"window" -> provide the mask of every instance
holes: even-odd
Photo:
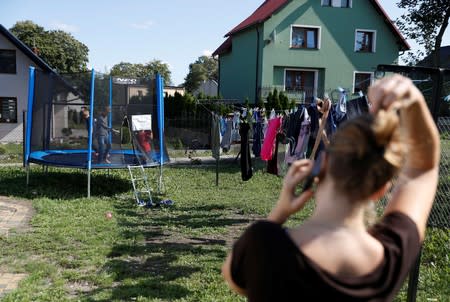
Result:
[[[13,74],[17,73],[16,72],[16,51],[14,50],[8,50],[0,49],[0,73]]]
[[[317,71],[311,70],[285,70],[285,90],[288,92],[305,92],[305,97],[309,99],[315,95],[316,89],[317,75]]]
[[[294,26],[292,26],[291,35],[291,48],[297,48],[316,49],[320,49],[320,28],[318,27]]]
[[[360,91],[364,93],[365,94],[367,93],[368,89],[371,84],[373,80],[373,73],[371,72],[355,72],[354,75],[354,93],[359,93]]]
[[[352,0],[322,0],[322,6],[337,7],[346,8],[350,8],[352,4]]]
[[[9,97],[0,97],[0,123],[17,123],[17,98]]]
[[[356,30],[355,39],[355,51],[358,52],[375,52],[376,40],[376,31],[368,30]]]

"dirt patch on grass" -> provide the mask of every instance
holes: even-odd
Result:
[[[28,231],[30,227],[29,223],[31,219],[35,212],[34,208],[32,206],[31,202],[2,196],[0,196],[0,236],[8,236],[15,232],[24,232]]]
[[[7,237],[15,233],[24,232],[30,229],[30,221],[35,212],[30,202],[22,200],[13,199],[8,197],[0,196],[0,237],[4,236]],[[8,269],[3,266],[0,269],[0,296],[1,296],[17,288],[19,282],[27,276],[26,274],[22,274],[8,273]]]

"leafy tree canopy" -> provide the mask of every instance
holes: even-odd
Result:
[[[195,91],[200,85],[203,81],[208,80],[213,80],[218,81],[218,62],[213,57],[209,56],[200,56],[194,63],[189,64],[189,72],[186,77],[184,85],[186,90],[191,93]]]
[[[113,66],[111,70],[111,76],[132,77],[152,77],[159,73],[164,79],[164,85],[171,85],[171,72],[167,63],[163,63],[162,61],[155,59],[145,64],[139,63],[135,64],[127,62],[121,62]]]
[[[13,34],[30,48],[34,50],[38,55],[54,69],[59,72],[68,73],[78,72],[87,70],[88,56],[89,51],[88,47],[73,37],[70,33],[60,30],[47,30],[31,21],[18,21],[10,30]]]
[[[398,8],[406,9],[407,12],[400,17],[396,22],[400,30],[404,33],[407,38],[415,40],[420,45],[424,47],[424,51],[418,51],[415,53],[408,53],[407,60],[409,64],[415,64],[425,55],[433,54],[433,64],[435,67],[440,66],[439,52],[442,42],[442,38],[446,29],[447,29],[450,15],[450,0],[402,0],[397,3]]]

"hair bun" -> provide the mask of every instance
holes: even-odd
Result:
[[[384,111],[386,110],[380,110],[375,117],[372,127],[375,136],[376,142],[380,147],[384,147],[384,157],[388,162],[397,167],[401,165],[403,161],[404,149],[404,145],[400,139],[400,120],[398,115],[395,110]]]

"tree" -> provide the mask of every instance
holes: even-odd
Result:
[[[442,42],[442,38],[448,25],[450,14],[450,1],[446,0],[401,0],[396,4],[400,8],[406,9],[407,13],[402,15],[396,22],[400,30],[404,33],[407,38],[416,40],[418,44],[424,47],[424,52],[419,50],[417,53],[408,53],[408,60],[410,64],[414,64],[424,56],[433,53],[433,67],[440,67],[440,49]]]
[[[159,60],[154,59],[154,60],[144,64],[139,63],[135,64],[127,62],[121,62],[116,64],[112,67],[110,72],[112,76],[131,77],[131,78],[136,77],[144,78],[145,77],[154,77],[158,72],[164,79],[164,83],[166,86],[171,84],[171,72],[168,65]]]
[[[38,25],[30,20],[17,22],[10,30],[13,34],[36,53],[56,71],[64,73],[72,73],[76,72],[87,71],[88,55],[89,50],[87,46],[74,38],[71,34],[61,30],[45,30],[44,27]]]
[[[147,75],[154,76],[158,73],[164,78],[164,83],[167,87],[167,85],[171,85],[172,82],[171,77],[171,72],[168,64],[163,62],[160,60],[155,59],[151,61],[144,65],[144,67],[146,70]]]
[[[189,72],[186,77],[184,85],[186,90],[189,92],[194,92],[200,85],[203,81],[208,80],[213,80],[218,81],[218,64],[217,60],[210,56],[200,56],[194,63],[189,64]]]
[[[142,64],[134,64],[126,62],[121,62],[117,64],[116,64],[111,68],[110,73],[112,76],[131,77],[129,78],[136,77],[145,77],[149,75],[145,72],[144,65]]]

